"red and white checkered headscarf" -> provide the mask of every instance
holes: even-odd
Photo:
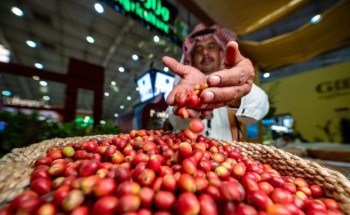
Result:
[[[183,55],[182,59],[182,63],[186,65],[192,65],[192,53],[191,53],[195,43],[195,41],[203,41],[207,39],[211,36],[215,36],[214,37],[220,47],[224,50],[228,42],[235,40],[236,40],[237,37],[235,33],[225,28],[222,28],[217,25],[208,26],[202,23],[196,25],[192,32],[187,36],[184,42],[182,47],[184,55]]]

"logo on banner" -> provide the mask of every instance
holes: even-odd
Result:
[[[342,79],[335,80],[323,82],[317,85],[315,91],[320,95],[320,99],[333,99],[339,97],[346,96],[350,95],[350,77]]]

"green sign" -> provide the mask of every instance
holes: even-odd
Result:
[[[84,128],[88,127],[92,127],[94,122],[94,119],[90,117],[77,117],[76,119],[75,117],[75,122],[79,127]]]
[[[152,25],[166,34],[170,34],[170,26],[169,26],[174,19],[177,14],[176,8],[170,5],[166,2],[161,0],[114,0],[115,5],[115,9],[121,11],[126,11],[124,12],[136,16],[140,19]]]

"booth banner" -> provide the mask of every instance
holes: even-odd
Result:
[[[143,107],[142,114],[142,123],[141,127],[142,129],[153,130],[158,130],[162,129],[164,121],[167,119],[166,110],[168,106],[164,98],[164,94],[159,94],[159,95],[149,102]]]
[[[295,125],[295,130],[301,133],[304,138],[310,142],[335,142],[340,143],[344,141],[346,135],[344,128],[350,121],[350,62],[339,64],[322,68],[268,83],[262,84],[262,88],[268,93],[270,101],[270,108],[276,108],[275,114],[289,114],[293,117]]]

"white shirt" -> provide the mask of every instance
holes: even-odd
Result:
[[[240,122],[246,124],[250,124],[262,119],[267,113],[269,109],[269,105],[268,98],[267,94],[260,88],[253,83],[252,89],[246,96],[242,97],[240,107],[236,110],[235,114]],[[213,110],[213,118],[211,118],[211,128],[208,128],[207,119],[204,119],[205,128],[202,134],[212,138],[220,139],[221,140],[232,141],[232,137],[227,109],[229,107],[223,107]],[[188,126],[188,124],[191,119],[183,119],[173,114],[172,107],[168,107],[167,112],[170,122],[174,128],[176,132],[186,129]]]

